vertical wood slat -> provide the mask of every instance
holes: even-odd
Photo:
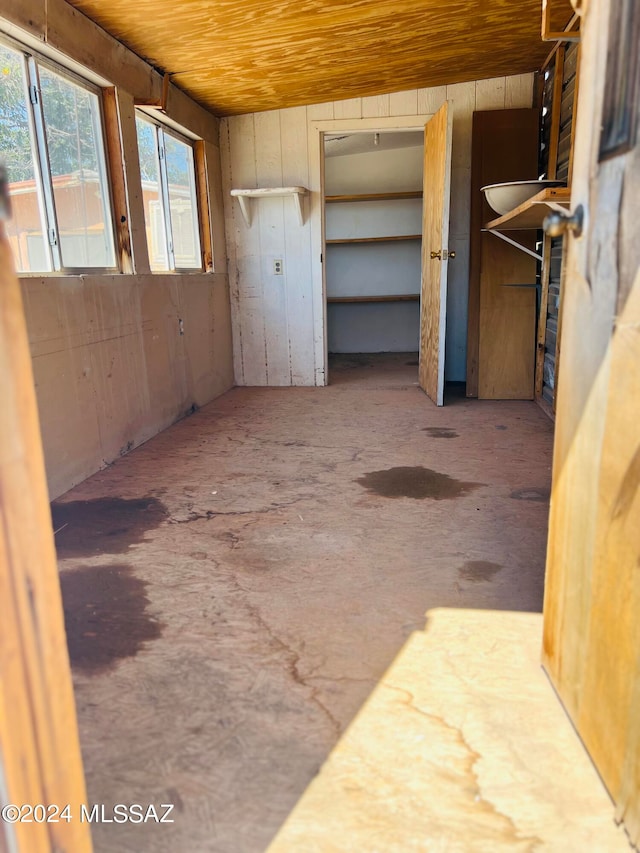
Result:
[[[305,283],[311,280],[311,237],[309,228],[300,227],[294,206],[289,199],[284,199],[284,225],[286,289],[285,293],[289,340],[290,381],[292,385],[313,385],[315,381],[313,366],[307,356],[309,329],[313,327],[313,302],[305,287]],[[308,137],[307,112],[306,107],[297,107],[281,111],[280,118],[282,145],[283,186],[309,186]],[[310,214],[310,199],[304,198],[303,205],[306,222]]]
[[[362,97],[362,117],[384,117],[390,115],[390,96],[386,93],[385,95]]]
[[[129,274],[134,272],[131,242],[130,225],[130,213],[128,205],[124,167],[124,160],[121,148],[121,140],[120,121],[116,91],[114,87],[102,90],[102,97],[106,142],[106,148],[110,177],[110,185],[114,216],[116,252],[119,267],[122,273]]]
[[[269,198],[260,200],[253,229],[259,231],[260,249],[259,263],[263,286],[263,303],[267,384],[273,386],[291,385],[289,354],[289,335],[286,305],[286,293],[289,271],[287,262],[282,275],[274,275],[273,263],[276,258],[285,259],[284,203],[291,205],[291,199]],[[280,119],[281,111],[258,113],[255,117],[256,138],[262,141],[255,148],[256,164],[256,177],[259,186],[282,186],[283,169],[282,158],[283,152]]]
[[[552,239],[546,235],[544,237],[541,279],[541,293],[539,317],[536,348],[535,393],[536,400],[540,400],[542,394],[546,331],[549,292],[551,249]]]
[[[504,109],[505,103],[506,85],[504,77],[485,80],[481,80],[476,83],[476,101],[475,110],[482,111]]]
[[[561,109],[564,64],[565,46],[561,45],[556,54],[554,77],[554,83],[552,101],[552,112],[549,143],[548,177],[551,181],[556,178],[557,170],[559,137]]]
[[[447,98],[447,86],[443,86],[424,88],[418,89],[418,102],[417,106],[418,114],[424,115],[435,114],[442,104]]]
[[[345,118],[362,118],[362,98],[358,97],[334,102],[334,116],[336,119]]]
[[[450,268],[450,300],[457,323],[448,338],[447,362],[455,371],[448,378],[463,378],[466,343],[466,305],[469,269],[469,257],[467,247],[472,114],[476,106],[478,82],[471,82],[339,102],[329,102],[306,106],[307,129],[313,122],[336,119],[385,116],[391,110],[404,112],[415,108],[421,116],[434,114],[446,99],[450,99],[454,117],[452,163],[453,196],[450,229],[450,238],[458,256]],[[255,166],[256,146],[265,142],[270,148],[274,141],[257,137],[255,124],[259,114],[222,120],[221,148],[224,167],[226,224],[229,241],[229,268],[235,331],[234,342],[237,381],[241,384],[265,384],[266,378],[260,377],[263,367],[254,359],[264,360],[264,339],[260,350],[259,315],[264,306],[258,261],[259,249],[256,224],[264,207],[254,205],[254,223],[249,230],[240,217],[237,201],[227,198],[231,186],[258,186],[255,170],[247,172],[251,157]],[[313,368],[318,384],[324,383],[324,302],[321,292],[322,269],[319,265],[322,247],[318,232],[321,219],[320,153],[315,129],[305,137],[309,194],[304,201],[306,224],[289,223],[288,200],[284,201],[284,228],[286,295],[287,311],[293,311],[305,327],[299,329],[292,312],[289,316],[289,346],[292,378],[306,376]],[[516,107],[527,107],[531,104],[532,76],[528,74],[482,82],[480,100],[486,97],[502,107],[508,100]],[[280,113],[279,144],[285,171],[289,162],[299,163],[305,136],[295,122],[284,125],[288,110]],[[292,287],[302,288],[292,300],[289,291]],[[301,177],[292,183],[307,185]],[[295,273],[295,284],[289,278]]]
[[[421,257],[422,273],[420,308],[420,340],[419,385],[438,406],[443,405],[444,380],[444,357],[447,281],[446,270],[448,261],[442,257],[438,260],[431,257],[431,252],[448,249],[450,198],[452,116],[447,101],[425,126],[423,182],[423,212]]]
[[[231,198],[233,223],[230,233],[236,242],[235,275],[230,276],[230,289],[232,296],[232,308],[236,321],[236,331],[239,325],[239,339],[241,365],[236,364],[236,377],[246,385],[267,385],[266,354],[263,302],[263,287],[261,273],[259,228],[247,226],[242,216],[238,215],[237,201]],[[252,188],[257,186],[256,161],[256,132],[254,115],[241,116],[229,123],[230,135],[230,174],[231,186]]]
[[[390,115],[416,115],[418,111],[418,103],[417,90],[411,90],[400,92],[389,94]]]
[[[214,200],[210,196],[207,160],[204,140],[199,140],[194,143],[194,152],[199,225],[202,261],[204,271],[213,271],[213,252],[210,210]]]
[[[575,136],[577,117],[577,111],[579,95],[581,52],[579,43],[577,46],[577,56],[575,78],[575,84],[571,123],[571,143],[569,157],[569,161],[567,181],[569,187],[571,186],[572,180],[575,143]]]
[[[564,241],[562,263],[560,277],[560,289],[558,310],[555,359],[554,397],[553,404],[553,410],[555,414],[557,409],[558,391],[560,380],[561,343],[562,339],[562,328],[564,297],[564,293],[566,285],[567,265],[566,238]]]
[[[482,111],[473,113],[473,138],[471,168],[470,270],[469,276],[467,341],[467,397],[477,397],[481,391],[481,308],[488,309],[487,297],[497,311],[500,303],[505,314],[501,321],[501,327],[513,347],[519,332],[515,324],[511,330],[505,318],[513,311],[522,331],[528,338],[531,332],[526,316],[534,296],[494,286],[490,269],[484,269],[489,262],[505,277],[504,284],[534,282],[533,264],[524,254],[500,241],[493,235],[481,232],[484,223],[495,216],[481,192],[481,186],[488,184],[535,177],[537,162],[537,109],[522,109]],[[533,363],[535,345],[532,339],[531,363]],[[521,240],[530,239],[531,235],[521,235]],[[533,396],[533,375],[529,397]],[[514,383],[508,382],[509,388],[515,388]],[[495,386],[490,381],[486,388]],[[524,380],[517,385],[524,386]],[[483,291],[486,298],[482,301]]]
[[[16,824],[12,825],[19,851],[32,853],[91,853],[89,824],[80,822],[80,805],[87,803],[65,632],[30,355],[19,284],[14,274],[10,247],[0,223],[0,375],[4,402],[0,409],[0,583],[3,605],[3,628],[0,634],[0,668],[4,676],[0,698],[0,756],[8,802],[70,804],[74,818],[71,822]]]
[[[235,384],[244,385],[242,346],[242,321],[240,316],[239,293],[239,275],[237,258],[238,244],[238,236],[236,230],[236,200],[230,196],[229,191],[234,185],[231,163],[231,128],[230,119],[221,119],[219,136],[220,146],[220,163],[221,195],[224,214],[224,234],[226,246],[227,267],[229,279],[229,307],[232,333],[233,369]],[[217,253],[216,243],[213,251]]]
[[[126,190],[126,198],[128,222],[127,224],[130,242],[129,246],[132,266],[137,275],[148,274],[150,270],[144,211],[144,207],[135,117],[134,97],[121,89],[114,89],[110,97],[111,126],[116,128],[115,121],[119,138],[117,145],[117,156],[121,159],[116,168]],[[111,149],[116,152],[116,145],[111,145]]]
[[[204,139],[204,154],[206,162],[206,174],[208,186],[208,195],[210,206],[210,229],[212,244],[212,251],[213,271],[217,273],[227,273],[227,246],[225,236],[225,209],[223,195],[222,166],[222,153],[220,147]]]

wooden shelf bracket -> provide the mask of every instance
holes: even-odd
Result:
[[[297,214],[300,225],[304,225],[304,219],[302,201],[302,197],[308,194],[308,189],[300,186],[293,186],[289,187],[262,188],[252,189],[232,189],[230,192],[231,196],[237,198],[240,205],[241,211],[247,227],[251,227],[251,211],[250,200],[255,199],[277,197],[291,196],[294,200]]]

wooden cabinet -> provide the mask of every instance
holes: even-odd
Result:
[[[576,113],[578,73],[580,46],[578,42],[560,43],[550,56],[541,74],[540,110],[541,118],[541,141],[539,159],[540,177],[567,181],[569,202],[573,159],[573,143]],[[551,416],[555,412],[560,358],[562,322],[562,304],[565,248],[563,237],[555,238],[544,236],[541,271],[541,294],[537,341],[535,395],[537,401]]]
[[[474,113],[471,218],[471,260],[469,304],[467,395],[485,398],[535,398],[550,416],[555,410],[561,347],[564,260],[564,238],[551,238],[542,233],[543,218],[551,211],[570,207],[580,42],[573,41],[556,44],[539,76],[538,110],[529,110],[529,123],[513,124],[512,114],[525,111]],[[516,209],[496,219],[480,192],[481,185],[536,178],[563,181],[568,186],[545,190]],[[535,344],[531,342],[531,326],[525,312],[527,295],[506,295],[503,290],[511,284],[537,292]],[[536,164],[532,159],[532,144],[537,147]],[[506,245],[496,247],[495,240],[499,236]],[[522,254],[518,263],[512,253]]]
[[[487,222],[496,216],[484,198],[481,187],[488,184],[536,178],[538,155],[538,111],[533,109],[474,112],[472,139],[470,265],[467,367],[467,396],[489,399],[532,399],[534,394],[536,299],[536,259],[484,230]],[[531,250],[535,250],[535,231],[523,231],[519,241]]]

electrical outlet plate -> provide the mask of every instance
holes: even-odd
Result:
[[[273,262],[273,273],[276,275],[283,275],[283,263],[282,259],[275,259]]]

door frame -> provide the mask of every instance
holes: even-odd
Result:
[[[432,113],[403,116],[309,120],[308,125],[308,148],[310,204],[309,218],[311,229],[311,268],[313,321],[314,325],[313,340],[315,386],[325,386],[328,382],[328,349],[327,324],[326,280],[324,260],[326,256],[325,232],[324,135],[334,133],[351,133],[385,131],[424,131],[424,126],[436,114]]]

